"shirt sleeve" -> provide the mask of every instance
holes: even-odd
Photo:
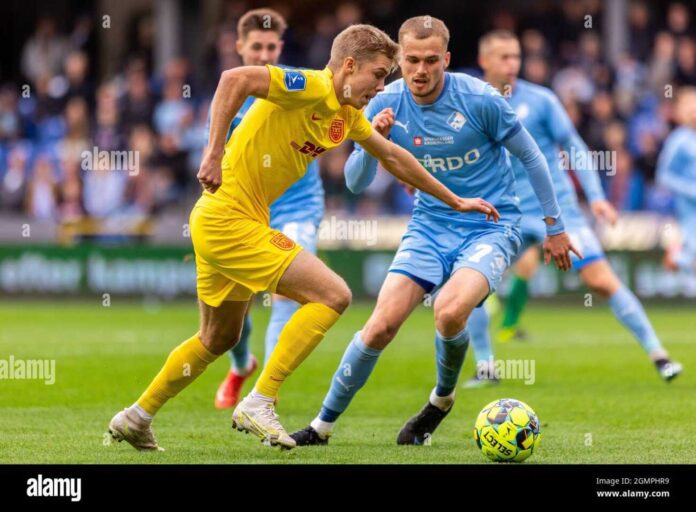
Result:
[[[355,110],[353,113],[353,117],[351,127],[347,137],[357,142],[363,141],[370,137],[373,129],[371,124],[367,119],[365,115],[362,111]]]
[[[684,196],[696,200],[696,184],[684,175],[684,171],[691,163],[682,149],[681,144],[681,140],[673,134],[667,140],[658,158],[656,174],[657,182],[672,191],[674,194]]]
[[[495,89],[491,85],[486,85],[485,92],[481,97],[480,114],[484,132],[492,139],[497,142],[501,142],[513,136],[521,130],[522,126],[514,111],[507,100]]]
[[[577,158],[578,162],[574,170],[587,199],[590,203],[600,200],[604,200],[605,196],[599,176],[599,172],[595,167],[590,157],[585,158]],[[570,155],[575,154],[582,154],[589,155],[589,149],[577,132],[573,129],[572,134],[563,145],[563,149]]]
[[[271,65],[267,65],[270,75],[270,85],[267,100],[285,109],[290,110],[314,104],[324,99],[332,90],[331,80],[327,74],[321,71],[313,70],[287,69]]]
[[[522,162],[527,171],[530,183],[541,205],[544,216],[555,219],[555,224],[546,224],[546,231],[548,235],[556,235],[565,231],[560,209],[546,159],[531,136],[526,129],[522,129],[514,135],[506,139],[504,143],[505,148]]]
[[[358,144],[356,144],[353,151],[347,160],[344,167],[344,172],[347,188],[356,194],[361,192],[371,184],[376,174],[377,170],[378,161],[373,157]],[[370,101],[361,115],[370,122],[378,112],[382,110],[381,97],[382,96],[378,95]]]
[[[552,140],[557,144],[563,146],[569,140],[576,130],[565,109],[558,98],[554,95],[549,95],[546,104],[546,114],[545,118],[547,127]]]

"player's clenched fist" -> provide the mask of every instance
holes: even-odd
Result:
[[[207,155],[203,159],[197,175],[197,179],[204,189],[214,194],[220,186],[222,181],[221,176],[221,160]]]
[[[480,198],[459,198],[458,204],[453,208],[457,211],[464,212],[477,211],[486,214],[486,220],[491,220],[498,222],[500,215],[496,208],[492,204],[485,200]]]
[[[373,129],[377,131],[381,135],[386,138],[388,137],[391,128],[394,124],[394,114],[392,108],[386,108],[373,117],[372,124]]]
[[[578,258],[582,259],[583,257],[580,251],[573,246],[570,239],[566,233],[561,233],[556,235],[546,236],[543,244],[544,254],[544,260],[545,264],[549,264],[552,258],[553,258],[558,269],[565,271],[569,270],[571,266],[570,252],[575,253]]]

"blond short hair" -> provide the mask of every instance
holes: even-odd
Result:
[[[418,16],[407,19],[400,27],[398,35],[399,44],[403,44],[403,39],[406,34],[414,37],[419,40],[426,39],[434,35],[440,37],[447,48],[450,38],[450,34],[449,30],[443,21],[437,18],[428,15]]]
[[[386,56],[391,62],[390,71],[394,70],[398,65],[399,46],[383,31],[371,25],[363,24],[355,24],[345,29],[337,35],[332,44],[330,60],[328,66],[335,71],[340,67],[346,58],[352,57],[359,62],[373,59],[378,53]]]
[[[493,42],[497,40],[508,41],[518,41],[517,36],[511,31],[503,29],[498,29],[487,32],[479,40],[479,48],[478,46],[479,55],[482,55],[488,52]]]

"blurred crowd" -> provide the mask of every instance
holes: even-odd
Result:
[[[22,83],[0,83],[0,209],[26,213],[30,218],[62,222],[86,217],[151,216],[190,204],[200,192],[195,176],[205,142],[208,106],[220,71],[241,64],[235,50],[235,22],[248,7],[242,1],[224,3],[217,27],[208,35],[204,74],[196,73],[187,58],[177,58],[165,64],[161,73],[153,71],[152,15],[140,18],[118,74],[97,82],[93,29],[81,18],[68,30],[60,30],[54,18],[38,18],[34,32],[21,49]],[[638,0],[629,3],[630,48],[614,65],[605,60],[602,40],[604,16],[599,0],[566,0],[555,3],[531,1],[523,16],[497,9],[484,29],[507,28],[519,33],[523,49],[522,78],[554,88],[590,149],[616,151],[616,172],[601,175],[609,200],[621,210],[670,211],[670,196],[654,184],[656,158],[664,140],[673,127],[672,96],[682,84],[696,84],[696,41],[693,14],[685,4],[675,2],[656,13],[651,3]],[[311,30],[293,30],[293,22],[299,15],[286,6],[276,6],[289,20],[283,63],[318,68],[325,66],[334,35],[352,23],[368,21],[387,29],[393,37],[401,20],[398,0],[382,0],[371,3],[344,2],[330,12],[315,13]],[[347,145],[322,157],[320,164],[329,212],[348,211],[363,214],[408,213],[412,206],[412,198],[387,174],[381,171],[364,195],[354,196],[345,189],[342,167],[352,147]],[[132,168],[117,170],[92,158],[86,163],[85,153],[128,150],[137,156]],[[453,66],[474,73],[475,61],[463,62],[453,55]],[[458,28],[445,16],[455,39]]]

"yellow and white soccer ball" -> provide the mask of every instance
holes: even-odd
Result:
[[[541,434],[539,421],[534,411],[525,403],[515,399],[505,398],[490,402],[482,409],[477,418],[474,430],[474,439],[484,455],[493,461],[500,462],[520,462],[530,457],[538,445]]]

